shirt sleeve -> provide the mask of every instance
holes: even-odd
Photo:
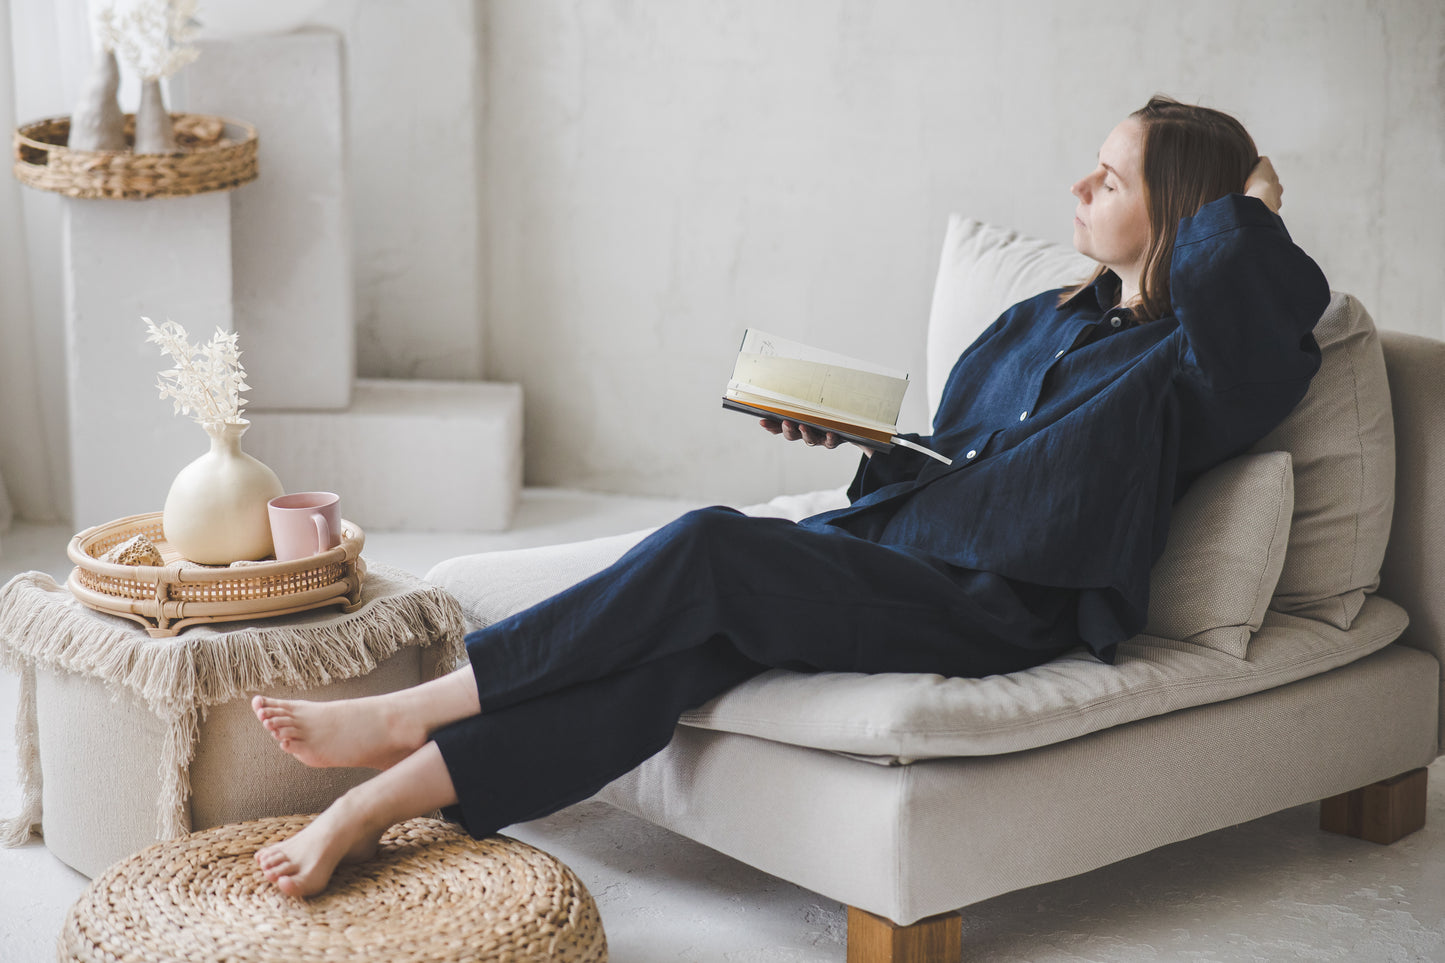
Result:
[[[1318,368],[1319,353],[1311,332],[1329,302],[1328,281],[1313,260],[1292,242],[1282,220],[1259,199],[1234,193],[1205,205],[1196,215],[1181,220],[1171,264],[1170,285],[1173,312],[1185,332],[1179,361],[1185,375],[1215,393],[1246,386],[1308,380]]]
[[[914,480],[931,459],[926,455],[903,446],[896,446],[885,452],[875,452],[870,456],[860,456],[860,463],[847,492],[848,498],[851,503],[889,484]],[[916,434],[902,434],[897,437],[908,439],[929,448],[929,437]]]

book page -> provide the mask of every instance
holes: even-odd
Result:
[[[906,381],[909,377],[907,373],[871,362],[828,351],[755,329],[750,327],[745,332],[739,351],[743,353],[782,357],[868,372]]]
[[[733,380],[728,383],[725,398],[749,404],[761,405],[777,412],[790,412],[796,414],[799,420],[823,418],[891,435],[897,431],[896,420],[870,418],[845,409],[807,404],[790,394],[774,392]]]
[[[737,359],[729,391],[750,391],[781,400],[792,400],[811,409],[888,426],[895,426],[908,383],[907,376],[882,367],[781,339],[749,329]]]

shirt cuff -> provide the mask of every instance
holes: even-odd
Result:
[[[1203,206],[1195,215],[1181,219],[1176,239],[1176,246],[1202,241],[1210,237],[1245,227],[1264,227],[1284,231],[1283,220],[1259,198],[1235,193],[1219,198]]]

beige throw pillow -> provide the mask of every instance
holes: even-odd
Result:
[[[1285,562],[1294,502],[1291,456],[1283,451],[1238,456],[1199,476],[1175,506],[1165,551],[1151,572],[1149,616],[1145,634],[1199,645],[1243,659],[1252,635],[1259,629]]]
[[[926,381],[930,413],[936,412],[948,376],[959,355],[1008,307],[1033,295],[1085,279],[1097,264],[1068,247],[956,215],[951,216],[940,259],[928,327]]]

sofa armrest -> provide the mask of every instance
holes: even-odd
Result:
[[[460,556],[440,562],[427,573],[426,579],[446,590],[460,602],[467,632],[490,625],[543,600],[609,566],[655,529],[647,529],[579,542]]]
[[[1396,499],[1390,538],[1381,571],[1379,593],[1401,605],[1412,619],[1400,642],[1432,653],[1442,665],[1442,684],[1440,745],[1445,745],[1445,540],[1439,535],[1445,515],[1445,422],[1445,341],[1394,331],[1380,331],[1390,389],[1396,439]]]

